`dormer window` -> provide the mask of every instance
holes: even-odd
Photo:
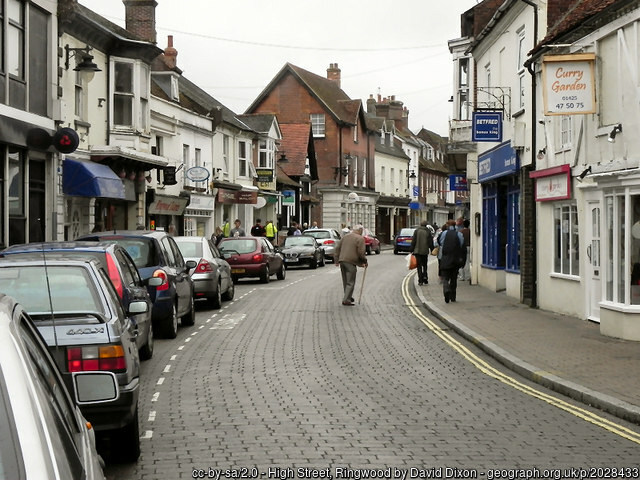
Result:
[[[179,101],[179,84],[177,76],[171,75],[171,98],[176,101]]]

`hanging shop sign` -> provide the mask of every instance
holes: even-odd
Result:
[[[156,194],[154,197],[154,201],[148,206],[148,214],[173,215],[182,215],[190,199],[179,196],[169,196]]]
[[[502,112],[485,112],[480,111],[472,113],[472,142],[502,142],[502,137],[503,126],[502,121]]]
[[[519,160],[517,152],[512,147],[510,142],[506,142],[478,156],[478,180],[480,183],[504,176],[517,173],[519,166]]]
[[[273,169],[257,168],[256,170],[257,180],[258,182],[265,183],[269,183],[274,182],[274,174]]]
[[[454,174],[449,175],[450,191],[468,191],[467,180],[466,175]]]
[[[571,192],[570,165],[567,164],[530,172],[529,177],[535,179],[535,201],[541,201],[563,200],[571,198]]]
[[[596,112],[595,81],[595,53],[585,53],[583,54],[558,55],[544,56],[542,66],[544,115],[551,115],[591,114]]]
[[[208,180],[210,173],[205,167],[199,166],[195,166],[186,170],[186,175],[189,180],[196,182],[203,182]]]
[[[283,190],[282,193],[282,205],[295,205],[295,191],[293,190]]]

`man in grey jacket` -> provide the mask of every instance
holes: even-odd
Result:
[[[427,221],[423,220],[418,228],[414,232],[411,245],[411,252],[415,255],[417,262],[417,272],[419,285],[423,285],[428,284],[428,261],[431,251],[434,247],[433,235],[427,227]]]
[[[355,286],[357,273],[357,265],[367,269],[368,264],[366,256],[366,248],[364,238],[362,235],[364,229],[362,225],[356,225],[351,231],[343,237],[335,248],[334,253],[334,263],[340,266],[344,291],[342,305],[349,306],[354,306],[354,301],[353,294]]]

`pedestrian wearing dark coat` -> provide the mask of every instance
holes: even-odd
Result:
[[[364,228],[362,225],[356,225],[351,232],[342,237],[335,248],[334,253],[334,263],[341,268],[343,288],[343,296],[342,305],[349,306],[354,306],[354,301],[353,294],[355,287],[358,266],[366,268],[368,264],[366,254],[366,247],[364,239],[362,235]]]
[[[439,246],[439,265],[440,275],[443,281],[443,291],[445,302],[447,303],[456,301],[458,271],[466,257],[466,250],[464,247],[464,239],[463,234],[456,230],[456,224],[455,220],[449,220],[446,224],[446,229],[441,234],[438,239]]]
[[[417,267],[418,281],[419,285],[424,285],[428,284],[428,261],[430,253],[434,246],[433,236],[427,226],[427,220],[421,222],[421,224],[414,232],[411,245],[411,250],[417,261]]]

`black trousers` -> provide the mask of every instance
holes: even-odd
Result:
[[[456,300],[457,280],[458,272],[459,268],[451,268],[449,269],[441,269],[440,274],[442,278],[443,284],[443,293],[445,298],[449,298],[454,301]]]
[[[417,269],[418,279],[419,283],[428,283],[428,270],[427,272],[428,265],[428,261],[429,255],[413,254],[416,258],[417,262]]]

